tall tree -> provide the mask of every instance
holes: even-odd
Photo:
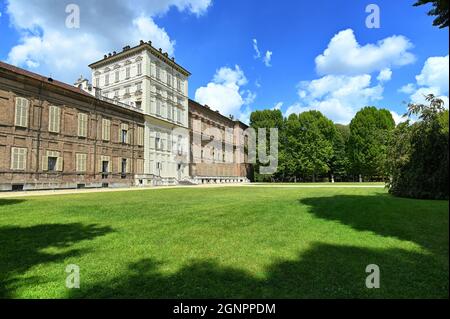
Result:
[[[334,153],[330,165],[330,172],[331,178],[334,182],[335,177],[341,180],[346,179],[349,174],[350,162],[348,156],[348,144],[350,136],[350,129],[348,125],[335,124],[336,129],[336,133],[335,137],[333,141],[333,147]]]
[[[352,120],[350,124],[349,153],[353,173],[370,178],[374,177],[383,178],[387,176],[386,164],[387,152],[387,147],[390,135],[395,127],[395,123],[390,112],[384,109],[378,109],[375,107],[365,107],[358,112]]]
[[[448,175],[449,161],[449,113],[444,107],[444,102],[431,94],[426,97],[430,105],[416,104],[410,104],[408,114],[419,116],[419,121],[411,125],[407,122],[402,124],[394,131],[394,135],[389,148],[389,166],[391,177],[389,185],[390,193],[398,196],[418,198],[441,199],[448,199],[449,195]]]
[[[283,134],[284,120],[282,112],[279,110],[260,110],[252,112],[250,119],[250,127],[255,129],[264,128],[266,129],[266,144],[269,149],[270,146],[270,129],[275,128],[279,130],[279,156],[283,149]],[[255,177],[256,181],[263,181],[272,179],[275,176],[261,176],[259,173],[259,161],[254,165]],[[280,173],[279,171],[274,175],[279,175]]]
[[[434,27],[435,26],[439,26],[439,28],[444,28],[449,26],[449,0],[419,0],[413,5],[415,6],[419,6],[431,3],[433,7],[428,13],[429,16],[437,16],[433,22]]]
[[[301,113],[298,117],[299,127],[298,135],[296,136],[298,139],[297,143],[299,148],[298,152],[299,170],[303,175],[312,177],[312,181],[315,182],[317,175],[328,174],[330,170],[330,165],[333,155],[333,141],[336,135],[336,129],[332,121],[327,118],[319,111],[309,111]]]

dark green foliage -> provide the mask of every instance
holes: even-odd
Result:
[[[390,192],[395,195],[405,197],[435,199],[449,199],[448,173],[449,157],[448,151],[449,135],[449,115],[448,110],[443,110],[443,102],[433,96],[426,97],[430,103],[429,107],[422,105],[410,105],[410,114],[420,115],[420,121],[411,125],[408,122],[398,126],[394,132],[394,136],[390,144],[389,167],[392,178],[390,184]],[[442,107],[436,107],[438,103]]]
[[[431,3],[433,7],[428,13],[429,16],[437,16],[433,22],[434,27],[435,26],[439,26],[439,28],[444,28],[449,26],[449,0],[419,0],[413,5],[415,6],[419,6]]]
[[[270,144],[270,128],[277,128],[279,131],[279,138],[281,141],[283,132],[284,120],[283,116],[280,110],[261,110],[259,111],[255,111],[251,114],[250,119],[250,127],[255,129],[262,128],[266,128],[266,144],[268,148]],[[273,176],[263,175],[259,174],[259,162],[258,160],[254,167],[254,177],[255,181],[271,181]],[[280,153],[283,152],[281,144],[278,152]],[[281,156],[279,153],[279,158]]]
[[[330,164],[331,174],[338,180],[346,180],[346,177],[348,177],[350,172],[350,161],[348,155],[348,144],[350,136],[350,130],[348,125],[335,124],[336,132],[335,137],[333,141],[333,149],[334,153]]]
[[[353,119],[350,124],[349,151],[352,172],[355,174],[360,174],[366,178],[370,179],[385,179],[387,175],[386,163],[387,157],[387,145],[391,132],[395,127],[395,123],[389,111],[384,109],[378,109],[374,107],[365,107],[358,112]]]

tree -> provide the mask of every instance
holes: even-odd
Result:
[[[333,141],[336,135],[336,129],[332,121],[327,118],[319,111],[310,111],[301,113],[298,117],[299,127],[296,135],[298,148],[298,158],[299,170],[303,175],[308,177],[311,176],[314,183],[318,175],[324,174],[328,174],[330,170],[330,165],[333,155]]]
[[[394,132],[394,137],[390,143],[389,162],[389,167],[391,178],[389,185],[389,192],[397,196],[417,198],[440,199],[448,199],[449,195],[448,177],[449,152],[449,113],[444,108],[444,102],[432,95],[427,95],[429,105],[417,104],[409,104],[408,115],[419,115],[419,121],[413,124],[406,122],[398,126]]]
[[[428,13],[429,16],[437,16],[433,22],[434,27],[435,26],[439,26],[439,28],[444,28],[449,26],[449,1],[447,0],[419,0],[413,5],[415,6],[419,6],[431,3],[433,7]]]
[[[335,124],[336,132],[335,137],[333,141],[333,156],[330,165],[330,169],[331,179],[334,180],[335,176],[342,180],[348,177],[349,173],[350,163],[348,155],[348,144],[350,136],[350,130],[348,125]]]
[[[266,128],[266,143],[267,147],[270,147],[270,129],[275,128],[279,130],[279,140],[283,141],[283,135],[284,119],[282,114],[280,110],[260,110],[252,112],[250,119],[250,127],[256,129],[256,133],[258,134],[258,128]],[[272,180],[273,176],[261,176],[259,173],[259,161],[254,165],[255,179],[258,181]],[[279,144],[279,158],[281,152],[283,148],[283,144],[281,141]],[[276,175],[280,174],[279,170]]]
[[[378,109],[374,107],[365,107],[358,112],[352,120],[350,124],[349,150],[349,154],[351,165],[351,169],[353,173],[370,178],[385,178],[387,175],[386,163],[387,157],[387,148],[390,135],[395,127],[395,123],[390,112],[385,109]]]

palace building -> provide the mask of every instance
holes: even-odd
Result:
[[[189,177],[189,172],[187,152],[189,147],[188,132],[188,79],[191,74],[172,59],[168,58],[168,54],[154,48],[151,43],[141,41],[140,45],[132,48],[128,46],[124,47],[122,52],[105,55],[103,59],[90,65],[94,86],[102,96],[112,101],[117,101],[142,110],[145,120],[144,142],[146,146],[145,153],[145,162],[143,179],[145,184],[163,185],[174,184]]]
[[[103,59],[90,65],[92,72],[92,83],[82,77],[73,86],[0,62],[0,190],[24,190],[99,187],[128,187],[132,186],[243,182],[248,182],[251,175],[251,165],[246,163],[244,131],[248,126],[188,99],[188,79],[191,74],[160,49],[154,48],[150,42],[141,42],[138,46],[124,47],[122,51],[105,55]]]
[[[116,105],[95,97],[78,88],[0,62],[0,190],[21,190],[94,187],[123,187],[135,185],[135,175],[141,175],[144,171],[144,139],[143,135],[145,120],[142,111],[127,106]]]

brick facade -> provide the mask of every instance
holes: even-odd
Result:
[[[135,177],[143,172],[144,151],[143,136],[137,136],[143,132],[144,122],[143,114],[97,99],[77,88],[11,66],[0,62],[0,190],[23,189],[42,189],[88,187],[117,187],[134,185],[139,182]],[[25,99],[28,105],[25,127],[16,125],[16,101],[21,98]],[[56,106],[59,114],[57,120],[59,128],[58,132],[50,132],[49,121],[54,114],[50,115],[50,108]],[[103,119],[110,120],[110,141],[103,140],[102,127]],[[11,153],[18,150],[26,150],[24,163],[16,164],[23,159]],[[86,114],[83,118],[86,124],[85,132],[79,130],[79,114]],[[53,168],[53,160],[58,164]],[[126,137],[121,141],[123,135]]]
[[[222,115],[217,111],[212,110],[209,106],[202,105],[192,100],[189,100],[189,108],[190,152],[190,177],[203,183],[208,182],[240,182],[252,179],[252,166],[247,163],[247,157],[244,151],[245,141],[242,132],[248,128],[245,124]],[[218,145],[210,142],[214,140],[219,140]]]

